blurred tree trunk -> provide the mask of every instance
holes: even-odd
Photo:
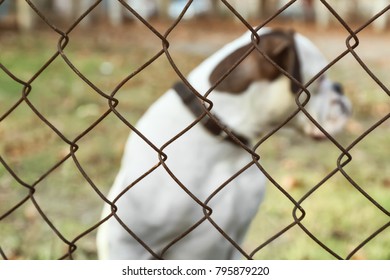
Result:
[[[118,26],[122,24],[123,22],[123,6],[116,0],[108,0],[108,5],[107,7],[108,17],[111,25],[116,26]]]
[[[33,28],[34,22],[33,12],[30,6],[23,0],[16,0],[16,18],[18,27],[23,30],[30,30]]]
[[[169,7],[171,0],[158,0],[156,1],[157,5],[158,13],[161,18],[166,19],[169,17],[168,12]]]

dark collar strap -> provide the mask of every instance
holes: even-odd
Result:
[[[249,145],[249,140],[245,137],[234,132],[235,131],[229,130],[229,132],[240,141],[234,139],[224,131],[221,127],[227,127],[215,116],[211,118],[206,114],[201,121],[204,127],[212,134],[216,136],[220,137],[224,140],[236,145],[240,146],[240,142],[245,145]],[[199,117],[206,112],[206,110],[194,93],[182,82],[177,82],[173,87],[182,100],[184,104],[188,107],[195,117]],[[217,120],[212,119],[214,118]]]

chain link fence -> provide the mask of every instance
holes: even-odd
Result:
[[[105,194],[111,178],[95,179],[97,171],[93,171],[93,167],[99,159],[84,160],[83,151],[88,151],[88,143],[97,134],[104,138],[107,124],[115,123],[128,131],[135,133],[154,149],[159,159],[159,166],[165,167],[165,149],[186,132],[190,126],[162,147],[156,147],[135,126],[135,120],[128,117],[121,108],[121,104],[129,103],[129,109],[137,102],[129,95],[123,96],[123,91],[133,87],[132,82],[142,75],[148,75],[148,71],[160,58],[166,58],[171,71],[180,79],[186,80],[180,62],[171,55],[171,34],[183,24],[182,18],[194,1],[188,1],[180,16],[161,32],[157,23],[143,19],[126,1],[117,0],[129,13],[133,14],[137,22],[154,34],[155,40],[161,44],[162,48],[142,62],[118,82],[109,81],[112,90],[103,89],[98,83],[86,75],[84,69],[67,51],[81,22],[103,2],[97,0],[76,20],[68,28],[60,29],[31,1],[26,0],[28,5],[57,39],[56,45],[49,52],[51,56],[27,77],[23,76],[9,64],[3,64],[3,56],[12,53],[12,49],[2,51],[0,62],[2,81],[0,85],[1,102],[0,121],[1,153],[0,160],[0,254],[3,259],[25,258],[29,250],[50,251],[45,254],[30,252],[30,256],[38,258],[73,259],[81,247],[90,253],[81,254],[81,258],[93,257],[95,249],[93,243],[97,228],[109,219],[116,219],[116,204],[107,199]],[[276,190],[289,203],[290,222],[274,231],[271,236],[264,237],[253,246],[244,247],[238,244],[216,225],[221,234],[247,259],[254,258],[293,231],[303,234],[313,242],[312,246],[322,248],[329,258],[344,259],[357,258],[362,249],[379,239],[383,248],[389,248],[389,178],[385,175],[382,181],[384,186],[380,195],[373,195],[368,188],[369,182],[362,183],[346,168],[356,160],[351,151],[373,135],[385,133],[388,126],[389,106],[382,106],[380,116],[347,145],[327,134],[328,141],[337,152],[337,164],[323,176],[302,191],[298,198],[263,165],[259,150],[267,146],[267,140],[277,135],[284,125],[295,116],[290,117],[281,125],[267,134],[253,147],[245,149],[253,158],[253,162],[270,181],[268,188]],[[304,224],[309,213],[305,206],[314,197],[322,193],[336,176],[342,176],[352,188],[351,192],[358,192],[360,201],[381,217],[379,224],[371,226],[364,213],[360,213],[371,233],[360,236],[361,240],[348,249],[346,255],[333,248],[331,244],[323,241],[310,226]],[[61,96],[53,103],[48,105],[52,111],[60,110],[61,106],[68,106],[69,98],[60,99],[68,92],[52,92],[48,95],[43,93],[45,87],[36,87],[38,79],[47,83],[56,78],[55,70],[61,61],[60,68],[65,68],[73,72],[69,79],[61,81],[69,85],[80,85],[102,104],[99,108],[84,104],[84,113],[70,112],[75,114],[70,123],[65,124],[48,116],[47,110],[36,105],[49,95]],[[388,12],[390,6],[385,7],[368,21],[358,27],[349,25],[326,0],[318,0],[337,21],[347,35],[345,39],[345,50],[338,54],[317,77],[330,69],[347,57],[352,58],[380,90],[380,94],[388,104],[390,94],[386,84],[362,58],[356,50],[361,42],[359,34],[369,28],[373,22]],[[105,163],[105,168],[110,168],[115,172],[112,162],[117,162],[118,158],[112,157],[113,150],[121,150],[117,143],[102,142],[97,148]],[[237,25],[242,26],[254,33],[252,25],[226,0],[220,1],[238,21]],[[211,219],[208,215],[208,201],[249,166],[243,166],[241,171],[230,178],[212,193],[208,199],[199,203],[205,214],[204,221]],[[297,1],[290,1],[259,25],[259,29],[277,21],[278,16],[295,5]],[[140,240],[143,246],[156,258],[164,258],[164,253],[186,236],[186,232],[174,239],[160,252],[155,252]],[[113,210],[111,214],[102,220],[98,218],[101,208],[91,208],[88,200],[96,201],[94,205],[110,204]],[[93,121],[83,128],[77,126],[78,119],[89,115],[95,111]],[[86,224],[82,230],[77,226],[60,222],[56,219],[77,219]],[[5,102],[9,85],[18,92],[17,98],[13,95],[12,104]],[[38,168],[39,161],[46,161],[38,155],[47,155],[47,151],[53,153],[49,164],[45,164],[44,168]],[[40,135],[24,133],[16,130],[27,130],[31,128],[40,131]],[[388,154],[388,143],[377,147],[380,153]],[[359,212],[359,209],[348,209],[342,216],[346,219],[353,212]],[[68,181],[54,180],[69,171]],[[384,166],[377,166],[379,172],[388,170],[388,162],[384,161]],[[12,127],[14,119],[25,124],[18,128]],[[50,195],[50,203],[42,200],[45,192]],[[102,72],[111,71],[110,64],[104,64]],[[43,228],[36,231],[34,224],[39,220]],[[91,212],[95,213],[94,219],[84,216]],[[333,237],[345,234],[333,231]],[[160,77],[153,77],[155,83],[159,83]],[[38,243],[31,248],[31,239]],[[203,101],[210,104],[206,94]],[[198,125],[206,114],[193,125]],[[30,69],[27,58],[25,66]],[[80,181],[84,181],[84,186],[79,186]],[[29,42],[25,49],[29,53]],[[29,247],[25,250],[14,248]],[[62,77],[57,77],[59,84]],[[72,170],[69,165],[76,166]],[[167,167],[167,172],[173,176]],[[126,32],[126,28],[119,31]]]

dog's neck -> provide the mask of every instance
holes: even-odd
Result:
[[[183,102],[193,114],[195,117],[200,119],[200,122],[204,127],[209,132],[216,137],[218,137],[225,141],[226,141],[238,146],[245,145],[249,145],[250,143],[249,139],[246,137],[237,133],[228,126],[227,126],[216,116],[212,113],[206,110],[207,109],[201,101],[191,89],[182,82],[177,82],[173,87],[173,88],[179,96]]]
[[[208,97],[214,104],[213,113],[221,119],[225,123],[239,134],[243,135],[254,142],[262,133],[278,124],[286,118],[296,108],[294,98],[290,91],[290,80],[285,77],[281,77],[272,83],[262,82],[256,82],[252,84],[246,92],[239,96],[216,91],[211,93]]]
[[[290,91],[291,81],[286,77],[282,76],[272,83],[266,81],[253,83],[246,92],[239,95],[232,94],[215,90],[206,97],[214,104],[210,112],[214,116],[211,120],[206,114],[201,122],[206,129],[214,135],[232,143],[238,145],[242,144],[247,145],[256,141],[260,135],[278,125],[290,115],[296,108],[294,97]],[[201,117],[205,112],[205,108],[193,92],[183,83],[180,82],[174,85],[174,89],[196,118]],[[204,92],[199,91],[200,87],[196,87],[200,94],[204,94],[211,85],[206,83],[207,86]],[[233,137],[230,137],[223,132],[224,129],[230,131]]]

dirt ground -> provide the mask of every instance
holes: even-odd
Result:
[[[179,23],[167,36],[168,41],[171,42],[171,48],[186,51],[193,54],[208,55],[216,50],[228,42],[236,38],[245,32],[247,28],[243,23],[235,22],[230,20],[212,19],[199,19]],[[266,27],[291,29],[301,33],[317,44],[329,59],[338,55],[343,51],[347,49],[346,44],[346,40],[350,34],[345,28],[340,25],[334,25],[325,29],[317,27],[312,23],[292,22],[278,22],[267,23]],[[127,24],[114,30],[101,24],[89,31],[96,32],[102,35],[109,33],[109,39],[115,43],[122,42],[126,44],[133,42],[140,46],[151,48],[161,48],[161,41],[154,32],[141,23]],[[390,30],[381,33],[373,31],[370,25],[358,33],[359,45],[356,50],[363,58],[370,59],[379,59],[384,62],[390,61],[390,49],[388,45],[390,41]],[[164,21],[150,21],[151,25],[161,36],[165,35],[167,30],[171,27],[172,22]],[[82,28],[72,31],[76,35],[84,36]],[[357,30],[361,27],[355,24],[350,26],[352,31]],[[260,22],[254,20],[251,24],[255,26]],[[354,46],[354,40],[352,39],[349,44]],[[160,42],[160,44],[151,44],[155,42]]]

